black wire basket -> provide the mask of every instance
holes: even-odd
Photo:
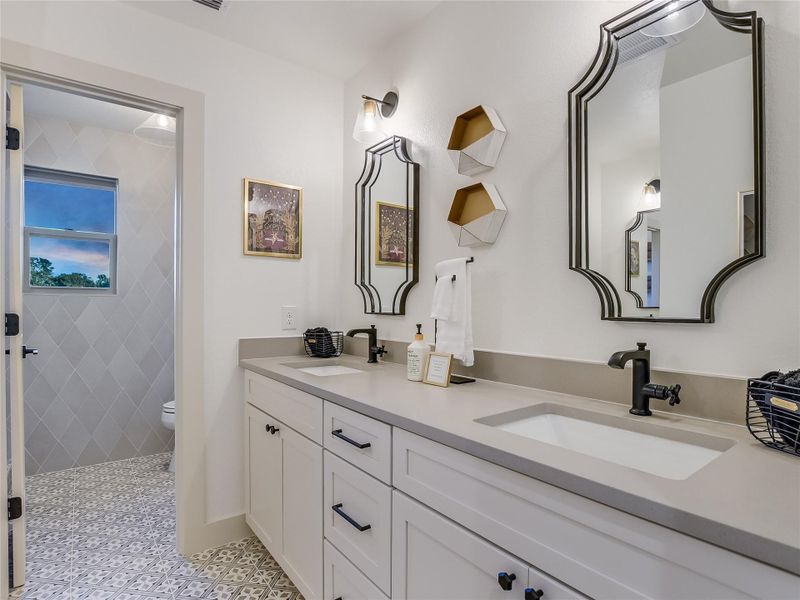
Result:
[[[304,334],[304,346],[306,354],[311,357],[326,358],[338,357],[342,354],[344,345],[344,334],[340,331],[329,331],[327,328],[320,327],[307,330]]]
[[[800,456],[800,388],[758,379],[749,379],[748,384],[748,393],[746,423],[752,435],[767,446],[781,451]]]

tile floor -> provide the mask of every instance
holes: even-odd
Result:
[[[194,599],[237,600],[303,600],[301,595],[262,544],[253,537],[199,553],[187,559],[180,556],[175,549],[175,508],[174,475],[166,470],[171,455],[159,454],[29,477],[26,482],[28,526],[28,563],[26,585],[13,591],[11,598],[43,600],[143,600],[150,599],[185,600]]]

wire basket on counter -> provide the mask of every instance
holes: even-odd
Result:
[[[344,345],[344,333],[340,331],[330,331],[326,328],[322,327],[308,329],[304,334],[304,346],[306,354],[311,357],[326,358],[338,357],[342,354]]]
[[[800,387],[785,385],[762,379],[749,379],[748,384],[748,393],[746,423],[752,435],[767,446],[795,455],[800,455]]]

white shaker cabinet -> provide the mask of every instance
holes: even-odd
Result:
[[[584,597],[558,582],[539,573],[520,560],[403,494],[395,491],[393,497],[393,576],[392,599],[400,600],[537,600],[537,594],[527,591],[530,575],[534,588],[546,600],[576,600]]]
[[[322,448],[270,415],[248,404],[246,408],[247,429],[246,458],[246,521],[305,597],[310,600],[322,597],[323,586],[322,529]]]
[[[283,444],[283,557],[287,564],[286,570],[297,587],[309,598],[318,598],[322,596],[323,559],[321,542],[323,537],[322,506],[322,495],[323,452],[321,447],[287,427],[283,432]]]
[[[270,427],[278,422],[265,414],[247,405],[246,412],[247,425],[246,432],[247,437],[245,474],[246,490],[246,521],[262,542],[270,549],[282,548],[282,534],[283,530],[282,517],[283,493],[281,484],[283,475],[282,445],[281,436],[270,434]]]

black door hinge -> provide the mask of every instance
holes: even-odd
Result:
[[[8,500],[8,519],[13,520],[17,519],[21,517],[23,513],[22,508],[22,499],[19,497],[9,497]]]
[[[5,336],[14,336],[18,335],[20,330],[19,325],[19,315],[14,313],[5,313]]]
[[[20,131],[15,128],[6,126],[6,149],[11,150],[19,150],[20,146]]]

